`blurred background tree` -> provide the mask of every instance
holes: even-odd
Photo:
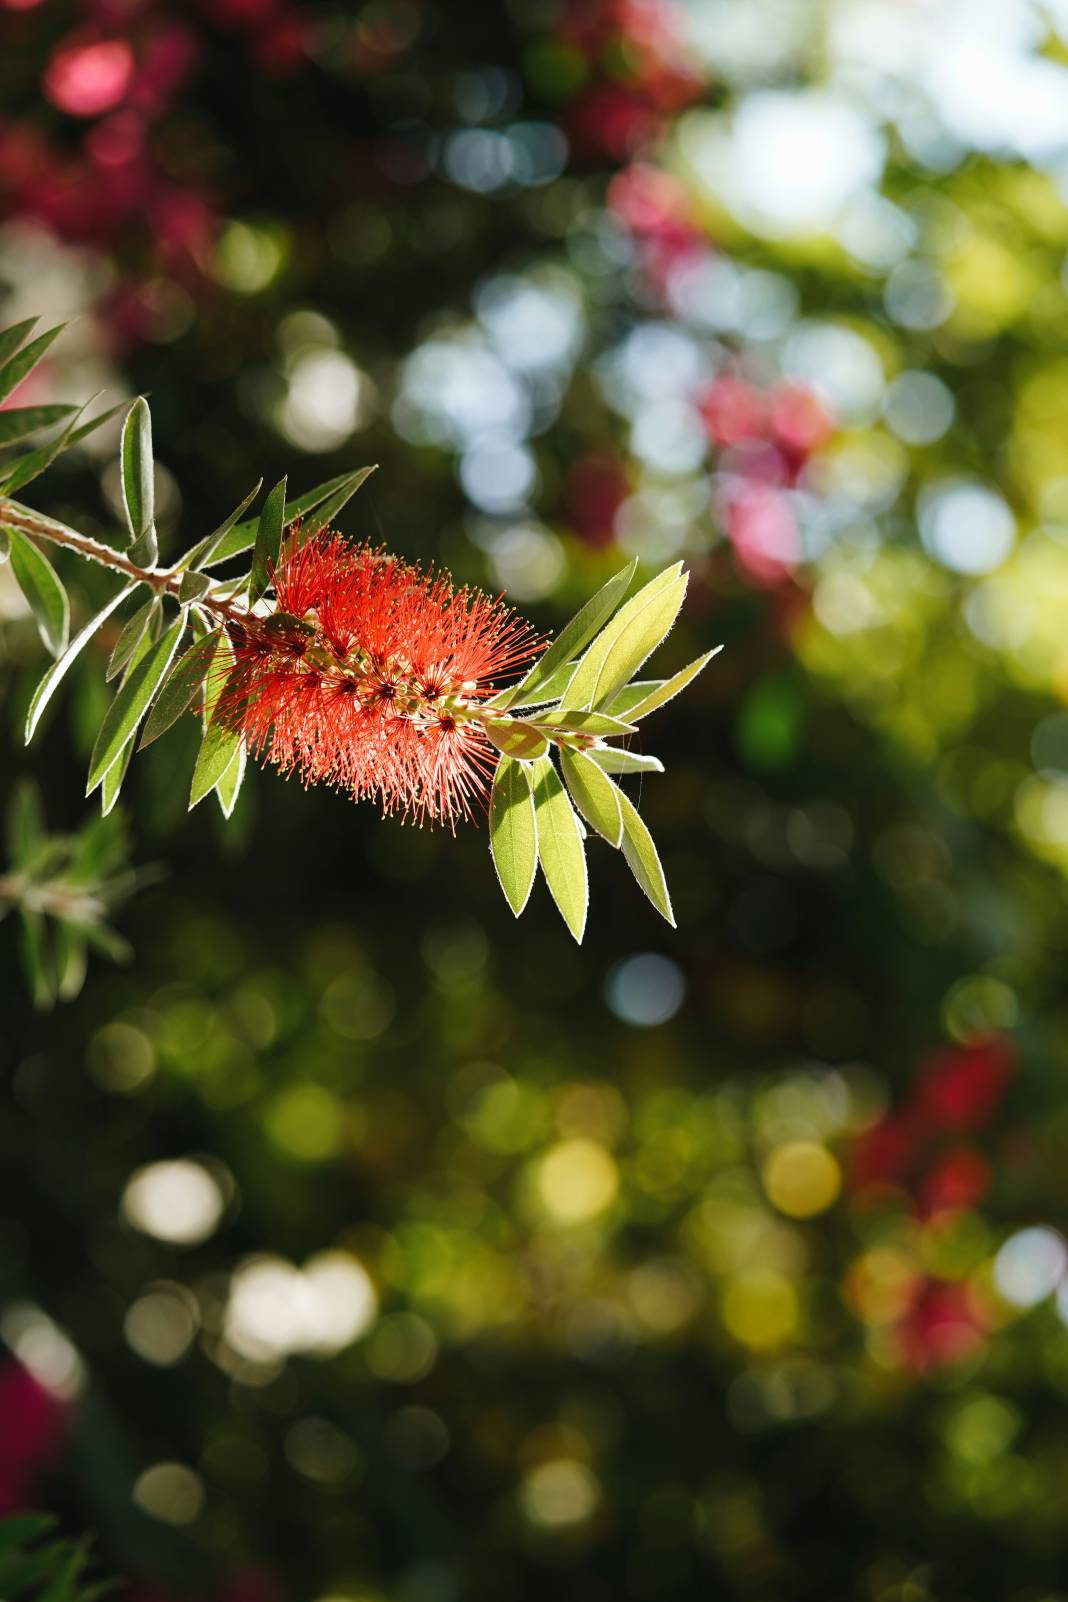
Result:
[[[161,534],[207,530],[262,471],[299,489],[368,460],[383,463],[344,526],[498,588],[549,627],[622,562],[685,559],[697,578],[669,652],[728,648],[661,726],[667,775],[644,780],[643,800],[676,891],[677,935],[659,926],[632,883],[594,863],[594,918],[579,954],[544,898],[513,927],[474,829],[454,844],[254,774],[231,828],[185,808],[185,763],[154,746],[125,798],[136,854],[170,867],[120,918],[137,956],[123,973],[95,965],[80,999],[41,1022],[5,957],[0,1503],[54,1508],[141,1597],[439,1602],[468,1597],[1008,1598],[1038,1602],[1066,1588],[1061,1408],[1068,1393],[1064,1109],[1068,699],[1068,366],[1068,12],[1053,0],[907,6],[899,0],[523,0],[478,10],[427,0],[295,5],[282,0],[0,0],[1,317],[81,315],[17,402],[152,392]],[[33,624],[0,569],[7,787],[31,766],[60,827],[84,824],[73,797],[102,702],[105,635],[33,758],[20,751],[20,726],[41,662]],[[114,438],[101,438],[45,482],[42,509],[115,524]],[[65,572],[86,616],[98,600],[92,572]]]

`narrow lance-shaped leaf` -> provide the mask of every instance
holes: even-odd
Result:
[[[192,548],[177,564],[178,570],[195,569],[210,565],[213,561],[218,560],[217,553],[222,543],[243,513],[259,493],[263,483],[262,476],[253,488],[226,519],[209,535]]]
[[[216,796],[224,817],[228,819],[232,816],[245,775],[247,760],[247,755],[244,743],[240,741],[229,765],[216,785]]]
[[[672,626],[685,594],[687,579],[681,572],[681,563],[654,578],[625,605],[588,649],[561,701],[562,707],[583,707],[596,709],[613,697],[658,645]]]
[[[57,658],[66,648],[69,624],[69,606],[66,593],[50,563],[37,546],[18,530],[8,527],[6,531],[11,545],[11,568],[22,592],[33,613],[44,645]]]
[[[287,480],[284,476],[270,492],[260,517],[254,550],[249,591],[250,600],[254,602],[263,594],[271,581],[271,575],[278,562],[285,516],[285,500]]]
[[[131,543],[141,540],[151,528],[154,520],[154,478],[151,415],[146,399],[142,396],[135,400],[128,413],[123,427],[121,441],[121,478],[123,506]]]
[[[44,917],[39,911],[23,906],[19,908],[20,920],[19,954],[23,970],[34,1006],[41,1011],[47,1010],[55,1001],[55,978],[51,956],[48,947],[46,927]]]
[[[146,747],[173,725],[182,714],[189,708],[209,671],[221,632],[217,630],[193,644],[178,661],[163,686],[151,710],[140,740],[140,749]]]
[[[582,941],[588,908],[588,882],[584,848],[577,819],[554,767],[548,758],[543,758],[535,764],[532,776],[534,794],[539,862],[551,894],[566,924],[577,942]]]
[[[47,404],[33,407],[7,409],[0,412],[0,446],[10,445],[43,428],[49,427],[69,417],[78,409],[70,404]]]
[[[654,756],[641,754],[617,747],[606,746],[592,750],[587,754],[603,771],[610,774],[664,773],[663,764]]]
[[[114,762],[104,775],[101,784],[101,811],[103,817],[108,817],[116,804],[133,755],[133,742],[131,738],[118,760]]]
[[[634,722],[646,716],[671,700],[690,684],[704,668],[724,647],[718,646],[693,661],[670,678],[650,689],[646,696],[630,707],[626,715]]]
[[[619,736],[635,732],[634,725],[604,713],[577,709],[552,709],[545,712],[532,715],[529,720],[541,728],[583,733],[599,737]]]
[[[0,469],[0,487],[6,495],[13,495],[42,474],[58,456],[97,429],[120,409],[118,405],[77,427],[77,420],[97,396],[93,396],[81,407],[59,436],[47,445],[18,457]]]
[[[85,624],[60,657],[46,672],[33,695],[27,715],[25,729],[25,741],[29,743],[44,711],[60,682],[84,647],[111,614],[132,592],[133,586],[128,586],[119,590],[89,622]]]
[[[234,658],[232,645],[225,632],[219,631],[205,690],[204,733],[193,775],[188,806],[189,811],[213,790],[226,773],[241,741],[241,735],[220,717],[219,704]]]
[[[490,704],[503,709],[528,698],[547,683],[557,670],[580,652],[614,614],[624,597],[636,570],[637,560],[633,560],[603,586],[559,633],[547,649],[520,682],[502,692]]]
[[[0,365],[6,362],[22,344],[24,340],[37,324],[39,318],[34,316],[0,331]]]
[[[508,702],[510,711],[524,711],[529,708],[545,706],[559,699],[566,688],[577,666],[577,662],[573,660],[565,663],[554,671],[545,682],[531,691],[526,691],[519,695],[517,686],[517,698]],[[501,696],[509,696],[511,692],[505,691],[486,704],[495,707],[501,705]]]
[[[665,876],[656,848],[648,829],[630,799],[622,790],[618,790],[623,819],[622,852],[639,885],[659,913],[675,928],[675,920]]]
[[[486,735],[497,749],[504,755],[519,761],[530,761],[545,755],[550,747],[546,737],[526,722],[503,720],[499,723],[487,721],[483,725]]]
[[[357,473],[346,473],[327,481],[287,503],[285,514],[287,524],[292,524],[296,518],[312,511],[356,478],[366,478],[367,470],[362,469]],[[210,559],[200,555],[196,559],[198,566],[217,565],[246,551],[254,545],[258,531],[258,519],[236,523],[221,540]]]
[[[0,368],[0,400],[5,399],[32,370],[42,358],[50,346],[68,324],[62,323],[44,333],[6,360]],[[33,327],[31,323],[22,327]],[[8,330],[9,335],[16,330]]]
[[[623,835],[623,819],[618,790],[602,769],[583,753],[564,750],[561,754],[561,767],[571,795],[579,811],[592,827],[615,848],[620,847]]]
[[[87,968],[87,943],[81,930],[66,922],[57,922],[53,929],[53,946],[58,999],[65,1002],[72,1000],[79,994],[84,984]]]
[[[0,565],[4,564],[9,560],[10,554],[10,540],[6,530],[0,525]]]
[[[184,615],[178,618],[146,653],[121,686],[105,717],[92,753],[86,795],[92,793],[134,734],[152,699],[170,666],[184,630],[186,621]]]
[[[5,842],[10,865],[19,868],[26,868],[39,853],[47,837],[39,792],[33,780],[24,777],[17,782],[8,805],[5,823]]]
[[[115,644],[108,662],[105,678],[109,683],[130,660],[148,627],[154,609],[160,608],[162,604],[156,594],[147,586],[143,586],[144,597],[124,625]]]
[[[377,469],[377,464],[373,464],[356,471],[312,512],[301,521],[301,542],[307,540],[324,528],[329,526],[356,492]],[[294,515],[291,508],[287,521],[292,523]]]
[[[538,852],[534,802],[528,769],[503,755],[498,762],[491,793],[489,826],[491,853],[501,887],[514,915],[518,917],[527,903],[536,872]]]

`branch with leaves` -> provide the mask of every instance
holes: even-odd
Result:
[[[188,711],[199,712],[204,731],[191,782],[190,808],[213,792],[226,817],[233,812],[249,753],[311,783],[325,782],[407,818],[454,827],[489,795],[490,847],[505,896],[517,917],[527,903],[538,866],[571,933],[581,941],[587,915],[586,825],[621,852],[642,889],[667,921],[674,922],[668,889],[652,837],[617,777],[661,770],[659,761],[626,748],[642,720],[685,688],[716,652],[708,652],[667,680],[634,678],[676,622],[688,584],[679,562],[630,595],[636,561],[610,580],[548,646],[501,602],[335,533],[332,524],[373,469],[348,472],[289,502],[285,478],[271,489],[258,516],[246,516],[262,486],[260,481],[222,523],[170,566],[161,566],[154,518],[152,429],[148,403],[141,397],[130,406],[122,431],[120,467],[126,529],[112,546],[39,514],[12,496],[101,418],[79,428],[69,421],[57,440],[0,468],[0,545],[55,660],[33,695],[26,722],[27,742],[72,662],[112,614],[126,608],[106,674],[119,683],[92,750],[86,794],[99,790],[105,816],[113,809],[135,748],[155,740]],[[68,597],[42,546],[56,545],[115,572],[121,583],[102,609],[70,639]],[[0,399],[21,381],[58,332],[53,330],[20,349],[30,324],[0,333]],[[0,440],[61,420],[55,407],[0,412]],[[238,573],[215,578],[209,570],[236,563]]]
[[[90,1581],[86,1572],[89,1561],[89,1541],[60,1539],[54,1535],[56,1520],[49,1515],[33,1513],[0,1519],[0,1596],[7,1602],[92,1602],[115,1591],[112,1582]]]

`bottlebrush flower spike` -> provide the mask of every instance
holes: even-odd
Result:
[[[291,535],[272,577],[277,609],[263,619],[251,613],[227,625],[236,660],[219,700],[219,718],[240,734],[251,753],[310,783],[334,784],[358,799],[375,798],[386,816],[396,813],[423,822],[450,824],[469,816],[487,794],[497,754],[476,711],[501,687],[498,680],[528,666],[542,646],[532,629],[501,603],[366,545],[357,546],[326,530],[303,544]]]

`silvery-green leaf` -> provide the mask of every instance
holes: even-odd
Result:
[[[188,569],[197,569],[210,565],[219,558],[218,553],[223,541],[262,488],[262,476],[253,488],[226,519],[208,536],[192,548],[177,565],[179,570]]]
[[[226,774],[242,742],[240,734],[226,723],[219,714],[219,703],[234,657],[233,647],[224,630],[219,632],[205,689],[204,732],[193,775],[188,806],[189,811],[215,788]]]
[[[186,622],[184,613],[167,630],[160,639],[148,649],[124,680],[103,721],[92,754],[86,794],[91,794],[134,735],[158,688],[165,677],[178,647]]]
[[[29,706],[25,728],[25,741],[29,743],[44,711],[58,685],[84,647],[110,615],[133,592],[133,585],[119,590],[90,621],[86,623],[59,658],[47,671],[38,685]]]
[[[648,829],[628,796],[617,788],[623,815],[623,829],[622,852],[639,885],[659,913],[675,928],[675,919],[664,873],[656,848]]]
[[[329,526],[356,492],[377,469],[377,463],[355,471],[345,481],[312,512],[302,520],[300,537],[302,542],[312,537],[321,530]],[[293,522],[293,512],[290,508],[288,521]]]
[[[0,468],[0,488],[9,497],[41,475],[58,456],[96,430],[121,408],[120,404],[78,426],[77,420],[96,397],[94,396],[76,411],[75,415],[58,437],[45,446],[17,457]],[[41,521],[50,521],[41,517]]]
[[[572,798],[579,812],[600,835],[616,848],[620,847],[623,834],[623,819],[618,790],[601,768],[582,752],[564,750],[561,754],[561,768]]]
[[[32,407],[7,409],[0,411],[0,446],[10,445],[43,428],[49,427],[69,417],[77,410],[76,406],[65,404],[46,404]]]
[[[108,817],[116,804],[133,754],[133,742],[131,738],[118,760],[114,762],[104,775],[101,784],[101,809],[103,817]]]
[[[536,691],[543,689],[558,669],[566,664],[590,641],[615,613],[627,591],[637,566],[637,559],[633,560],[604,585],[560,632],[520,683],[502,692],[490,704],[503,708],[529,701]]]
[[[176,663],[162,687],[149,715],[140,742],[141,750],[171,727],[190,706],[209,672],[219,639],[219,629],[195,642]]]
[[[154,611],[160,611],[162,604],[156,593],[147,586],[140,586],[147,596],[136,608],[123,627],[112,651],[106,670],[106,681],[110,682],[124,667],[134,654],[149,626]]]
[[[671,700],[690,684],[713,657],[719,654],[723,647],[719,646],[696,659],[669,679],[649,690],[645,697],[630,707],[627,715],[635,722]]]
[[[11,549],[11,568],[19,587],[32,611],[45,646],[55,656],[60,656],[66,647],[69,627],[69,606],[66,593],[48,560],[33,542],[18,530],[6,527]]]
[[[0,525],[0,566],[7,562],[10,556],[10,541],[6,530]]]
[[[207,575],[196,571],[187,571],[182,574],[179,587],[179,602],[183,605],[198,601],[206,594],[211,585],[211,580]]]
[[[0,367],[0,400],[5,399],[37,365],[53,342],[68,324],[62,323],[42,334],[16,354],[10,356]],[[19,325],[6,331],[4,338],[8,340],[22,329],[27,330],[33,326],[34,318],[30,323]]]
[[[548,753],[549,743],[545,736],[529,724],[519,721],[502,721],[498,723],[487,721],[483,724],[487,737],[502,754],[518,761],[530,761]]]
[[[250,601],[255,602],[268,587],[278,562],[285,518],[285,500],[287,479],[283,477],[270,492],[260,517],[255,543],[249,590]]]
[[[195,558],[199,567],[219,564],[250,549],[255,543],[259,526],[257,518],[236,523],[222,539],[209,559],[202,555]],[[285,515],[287,524],[291,524],[299,517],[316,509],[362,473],[365,478],[368,470],[361,469],[358,473],[346,473],[327,481],[286,504]]]
[[[216,786],[216,795],[224,817],[228,820],[232,815],[243,781],[246,769],[247,753],[243,742],[239,742],[236,751],[231,759],[230,764]]]
[[[554,709],[540,713],[529,719],[540,728],[584,733],[592,736],[603,737],[619,736],[635,732],[634,725],[604,713],[578,709]]]
[[[686,591],[687,580],[677,563],[649,583],[621,609],[588,649],[561,700],[561,706],[596,708],[611,700],[661,642],[674,623]]]
[[[122,499],[130,541],[135,543],[143,539],[154,523],[154,474],[151,418],[147,400],[140,395],[130,407],[122,431],[120,452]]]
[[[6,363],[10,356],[19,349],[24,340],[37,324],[39,318],[34,316],[0,331],[0,364]]]
[[[565,663],[551,674],[547,680],[533,691],[523,693],[522,697],[508,702],[510,710],[514,712],[524,711],[530,708],[545,706],[557,700],[563,693],[577,665],[576,660]],[[502,705],[502,697],[511,697],[511,691],[507,690],[486,703],[488,707],[497,707]]]
[[[664,773],[663,764],[655,757],[641,754],[615,747],[602,747],[590,751],[588,755],[605,773],[622,775],[636,773]]]
[[[545,757],[536,762],[531,776],[534,794],[538,852],[541,869],[557,907],[574,938],[581,943],[588,909],[588,883],[585,854],[578,823],[562,784],[549,758]]]
[[[668,681],[664,679],[652,679],[650,680],[635,680],[623,687],[605,708],[610,715],[621,717],[628,717],[631,708],[647,698],[651,694],[662,687]]]
[[[527,767],[502,755],[495,771],[490,804],[490,842],[493,861],[502,889],[514,915],[518,917],[526,905],[535,876],[538,854],[534,801]]]

